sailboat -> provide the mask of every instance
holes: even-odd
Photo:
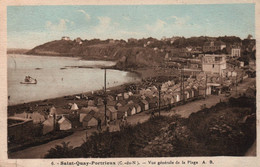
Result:
[[[26,76],[24,80],[24,82],[20,82],[20,84],[37,84],[37,80],[29,76]]]

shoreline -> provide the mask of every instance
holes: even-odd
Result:
[[[95,93],[99,92],[103,92],[102,88],[97,90],[93,90],[94,94],[92,94],[92,91],[88,91],[81,93],[70,94],[68,95],[51,98],[47,98],[47,99],[33,101],[25,103],[23,103],[12,105],[8,105],[8,109],[9,107],[13,108],[11,107],[16,107],[24,105],[33,105],[37,103],[43,103],[50,102],[48,103],[59,100],[63,99],[61,100],[66,100],[66,98],[74,96],[78,96],[83,94],[87,96],[95,96]],[[138,83],[142,81],[138,81],[136,82],[131,82],[125,83],[115,86],[114,86],[107,88],[108,95],[109,94],[113,92],[113,91],[120,90],[125,86]],[[84,99],[80,99],[79,100],[75,100],[75,101],[79,101]]]
[[[87,101],[84,99],[74,100],[70,100],[65,97],[72,97],[70,98],[83,94],[87,96],[93,96],[91,91],[85,91],[87,92],[76,93],[58,97],[50,98],[39,100],[23,103],[11,105],[7,104],[8,110],[8,116],[13,115],[13,113],[17,112],[17,113],[25,111],[32,107],[37,106],[42,106],[49,107],[54,104],[55,106],[64,108],[68,103],[73,102],[77,103],[79,102],[84,106],[81,101]],[[120,68],[115,66],[117,65],[112,65],[114,66],[101,66],[97,67],[100,69],[104,69],[104,68],[112,70],[119,70],[125,72],[127,72],[127,75],[135,75],[138,79],[138,81],[132,81],[115,86],[109,87],[108,90],[108,94],[114,93],[121,91],[121,93],[125,86],[126,87],[132,84],[136,84],[141,85],[143,80],[145,79],[149,79],[156,78],[163,75],[162,74],[162,73],[158,73],[158,72],[162,72],[160,68],[159,70],[155,67],[151,67],[133,68]],[[91,67],[81,66],[73,66],[76,68],[89,68]],[[44,108],[40,107],[35,107],[35,111],[41,111],[39,110]],[[100,89],[96,89],[98,90],[93,90],[93,92],[101,92],[104,90]],[[81,60],[86,60],[81,57],[75,57],[73,58],[78,58]],[[164,73],[166,78],[167,77],[167,73],[168,72]],[[23,54],[24,55],[32,56],[33,55]],[[154,70],[156,69],[158,70],[156,73]],[[43,56],[41,55],[34,55],[37,56]],[[64,57],[69,57],[67,56],[61,56]],[[49,56],[52,57],[54,56]],[[94,61],[96,60],[91,60]]]

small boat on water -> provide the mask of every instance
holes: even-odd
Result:
[[[37,80],[29,76],[26,76],[24,80],[24,82],[20,82],[20,84],[37,84]]]

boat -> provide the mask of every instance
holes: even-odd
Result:
[[[37,84],[37,80],[29,76],[26,76],[24,80],[24,82],[20,82],[20,84]]]

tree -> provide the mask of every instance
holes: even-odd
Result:
[[[62,142],[61,145],[56,145],[55,148],[51,148],[45,156],[45,158],[67,158],[71,157],[70,154],[70,153],[73,148],[74,147],[70,146],[69,145],[70,142]]]
[[[253,36],[250,34],[247,36],[247,39],[252,39]]]

